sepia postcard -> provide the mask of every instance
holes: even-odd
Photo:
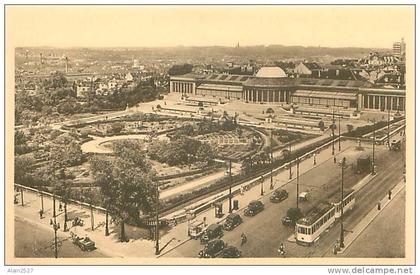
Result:
[[[5,265],[374,265],[415,265],[415,77],[415,5],[40,5],[5,5],[5,167]]]

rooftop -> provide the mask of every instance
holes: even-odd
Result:
[[[259,78],[279,78],[288,77],[282,68],[274,66],[276,67],[263,67],[257,72],[256,77]]]

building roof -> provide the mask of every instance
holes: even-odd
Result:
[[[253,77],[244,82],[244,86],[250,86],[269,87],[288,86],[294,86],[294,82],[296,80],[292,78],[276,78],[278,77],[272,78],[264,78]]]
[[[271,67],[263,67],[257,72],[256,77],[263,78],[280,78],[287,77],[286,72],[285,74],[284,70],[279,67],[275,66]]]
[[[321,68],[321,66],[314,62],[303,62],[304,65],[310,70],[320,70]]]

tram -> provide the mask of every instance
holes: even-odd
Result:
[[[302,218],[297,221],[295,231],[296,242],[301,245],[310,246],[319,239],[320,235],[329,229],[333,225],[335,221],[341,217],[341,192],[338,192],[328,199],[330,201],[322,202],[317,206],[313,208]],[[344,213],[353,208],[355,204],[355,190],[349,190],[344,192],[344,196],[343,205],[344,205],[343,212]]]

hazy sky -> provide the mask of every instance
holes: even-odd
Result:
[[[242,45],[266,45],[271,44],[340,47],[350,46],[361,47],[376,47],[391,48],[394,41],[412,36],[414,12],[414,7],[376,6],[334,6],[194,6],[24,6],[7,6],[6,11],[6,34],[15,46],[47,46],[70,47],[74,46],[95,47],[108,47],[113,46],[126,47],[173,46],[183,45],[188,46],[201,46],[216,45],[233,46],[238,42]]]

